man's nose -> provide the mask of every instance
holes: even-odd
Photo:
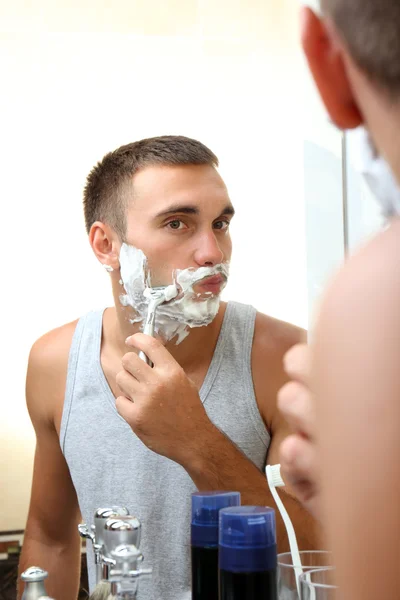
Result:
[[[214,266],[223,262],[224,254],[220,246],[214,231],[208,231],[210,232],[203,233],[199,239],[198,245],[196,249],[194,258],[199,266]]]

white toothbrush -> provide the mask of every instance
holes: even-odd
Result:
[[[299,577],[303,574],[303,570],[302,566],[295,532],[290,518],[283,503],[280,498],[276,490],[276,487],[283,487],[285,484],[281,476],[280,469],[280,464],[266,466],[266,473],[267,479],[271,493],[277,505],[285,525],[288,537],[294,567],[298,597],[301,598],[300,591],[300,584]]]

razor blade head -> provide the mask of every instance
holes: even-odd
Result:
[[[157,305],[162,303],[167,302],[175,298],[178,294],[178,290],[176,284],[170,284],[172,285],[164,286],[150,287],[145,289],[144,296],[152,302],[156,303]]]
[[[146,288],[145,293],[147,297],[156,299],[164,295],[167,286],[159,286],[155,287],[150,287]]]

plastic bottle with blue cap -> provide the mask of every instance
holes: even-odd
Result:
[[[240,492],[200,492],[192,495],[191,545],[192,579],[192,600],[218,600],[218,547],[219,513],[221,509],[228,507],[235,507],[240,505]]]
[[[220,593],[219,600],[277,600],[277,554],[275,513],[273,509],[265,507],[249,506],[236,507],[223,509],[219,512],[219,577]]]

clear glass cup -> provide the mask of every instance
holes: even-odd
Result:
[[[278,600],[300,600],[297,589],[295,572],[291,552],[278,554]],[[320,568],[332,567],[333,563],[332,553],[328,551],[299,551],[303,571],[311,571]]]
[[[338,595],[338,589],[335,583],[335,567],[312,570],[305,572],[299,577],[301,600],[339,600]]]

